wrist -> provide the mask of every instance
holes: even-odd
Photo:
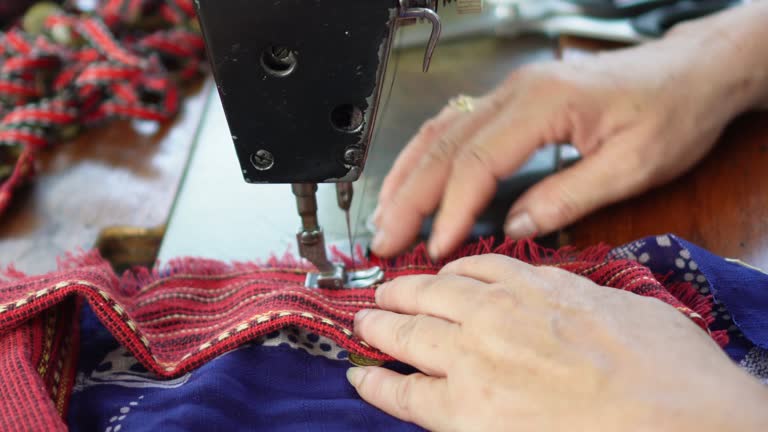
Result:
[[[768,48],[765,43],[768,38],[768,1],[764,0],[741,6],[701,19],[688,22],[673,29],[668,35],[667,39],[683,41],[690,44],[688,48],[690,54],[696,58],[693,64],[702,80],[696,84],[713,88],[713,95],[732,116],[754,109],[768,108]]]

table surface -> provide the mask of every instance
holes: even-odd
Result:
[[[10,212],[0,216],[0,264],[15,263],[20,270],[35,273],[54,269],[56,258],[68,251],[92,247],[101,229],[117,225],[153,227],[164,223],[180,209],[184,187],[172,212],[185,169],[195,165],[195,156],[187,164],[194,139],[202,121],[201,138],[207,128],[226,132],[226,124],[216,116],[218,102],[209,81],[192,90],[178,119],[154,132],[150,126],[122,123],[92,131],[44,155],[35,184],[19,195]],[[643,236],[672,232],[722,255],[740,259],[760,267],[768,267],[768,206],[764,205],[768,190],[768,176],[760,175],[768,160],[768,114],[751,114],[737,120],[729,127],[714,152],[688,174],[661,188],[602,210],[569,227],[563,237],[579,247],[601,242],[620,244]],[[442,45],[428,77],[419,72],[420,51],[403,51],[399,56],[395,86],[380,123],[381,131],[374,149],[379,155],[366,174],[370,179],[356,204],[358,230],[375,197],[377,185],[397,152],[424,120],[435,112],[457,92],[478,93],[495,86],[516,64],[553,57],[557,43],[546,39],[528,37],[512,40],[479,39]],[[162,259],[184,254],[201,254],[227,258],[224,247],[218,252],[203,240],[207,231],[215,245],[217,229],[223,229],[213,213],[205,213],[197,234],[190,236],[186,229],[175,235],[173,218],[161,254]],[[271,215],[286,228],[274,245],[265,238],[239,238],[243,251],[231,255],[239,257],[256,247],[281,253],[297,223],[290,190],[263,193],[264,199],[274,193],[285,208]],[[231,191],[240,194],[240,201],[251,201],[241,219],[248,231],[269,232],[273,229],[260,224],[257,210],[261,194],[252,191]],[[594,49],[574,39],[561,39],[564,55],[573,55]],[[189,169],[185,181],[205,179],[197,169]],[[235,155],[230,142],[219,143],[223,153]],[[168,239],[186,237],[186,246]],[[329,215],[324,220],[341,221],[340,215]],[[203,202],[202,208],[216,208]],[[337,222],[330,230],[338,232]],[[219,207],[220,212],[235,211]],[[488,62],[483,68],[477,62]]]

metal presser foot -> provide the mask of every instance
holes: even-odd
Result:
[[[346,271],[344,264],[333,264],[335,268],[333,275],[327,275],[323,273],[318,273],[312,272],[307,274],[307,278],[305,284],[306,287],[315,288],[346,288],[351,289],[368,288],[382,281],[384,277],[383,271],[377,266],[372,267],[364,270]]]
[[[385,273],[378,267],[373,267],[364,270],[348,271],[344,265],[339,263],[332,263],[327,256],[323,231],[318,222],[316,197],[317,185],[311,183],[307,184],[292,184],[292,190],[296,198],[298,210],[302,223],[301,229],[297,235],[297,240],[300,256],[308,260],[317,268],[319,272],[309,272],[304,286],[312,288],[340,289],[347,288],[365,288],[370,287],[382,281]]]

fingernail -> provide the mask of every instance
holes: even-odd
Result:
[[[371,244],[371,249],[375,252],[379,251],[385,244],[386,240],[385,234],[378,226]]]
[[[530,216],[527,212],[522,212],[511,217],[505,224],[505,233],[510,237],[514,239],[522,239],[531,237],[535,235],[538,230]]]
[[[435,261],[439,260],[443,251],[443,242],[440,236],[439,232],[434,232],[430,237],[427,247],[427,252],[431,260]]]
[[[347,370],[346,375],[347,379],[352,386],[358,387],[364,378],[367,373],[367,369],[360,367],[352,367]]]
[[[357,321],[361,320],[372,311],[369,309],[362,309],[355,314],[355,321]]]
[[[437,241],[433,240],[431,240],[428,245],[427,250],[429,256],[432,261],[436,261],[439,260],[440,254],[440,249],[441,249]]]

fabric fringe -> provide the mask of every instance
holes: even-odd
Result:
[[[6,268],[4,270],[0,270],[0,283],[9,282],[27,277],[26,273],[19,271],[11,264]]]
[[[487,254],[500,254],[534,265],[544,265],[567,262],[601,262],[607,260],[612,247],[602,244],[579,250],[569,246],[558,249],[545,248],[531,239],[521,240],[504,239],[500,242],[492,237],[462,247],[450,255],[435,262],[428,255],[426,243],[420,243],[410,251],[394,259],[384,259],[374,256],[369,258],[361,245],[356,246],[354,259],[334,245],[330,250],[331,259],[350,267],[362,267],[379,266],[385,271],[395,269],[439,268],[458,259]],[[193,276],[208,276],[276,270],[288,270],[304,272],[313,271],[314,267],[307,261],[287,252],[281,256],[273,255],[266,260],[224,262],[219,260],[195,257],[179,257],[164,263],[158,261],[153,268],[135,267],[121,274],[119,285],[124,294],[129,295],[159,280],[180,275]],[[669,282],[669,276],[653,275],[677,299],[703,318],[710,325],[714,320],[711,311],[713,300],[712,295],[702,295],[690,282]],[[80,250],[65,255],[57,260],[57,271],[75,270],[84,267],[109,265],[97,250],[86,251]],[[0,273],[0,282],[8,282],[29,276],[10,265]],[[637,262],[628,259],[615,261]]]
[[[362,267],[379,266],[384,270],[410,268],[438,268],[462,258],[487,254],[501,254],[534,265],[544,265],[567,262],[598,262],[607,260],[612,247],[602,244],[581,250],[568,246],[558,249],[544,248],[531,239],[523,240],[512,240],[507,238],[500,242],[491,237],[460,248],[449,256],[434,262],[429,255],[425,243],[418,244],[408,252],[393,259],[385,259],[374,256],[368,257],[366,252],[360,245],[356,245],[354,258],[334,245],[329,248],[330,258],[349,267]],[[249,261],[224,261],[213,259],[194,257],[179,257],[164,263],[158,260],[153,268],[135,267],[121,274],[120,284],[128,294],[161,279],[180,275],[197,276],[206,276],[274,270],[291,270],[308,272],[314,270],[312,264],[287,251],[282,256],[272,255],[269,259]],[[79,250],[67,254],[57,260],[57,272],[80,269],[84,267],[108,265],[107,261],[101,256],[98,250],[83,251]],[[9,282],[13,280],[28,277],[26,273],[19,271],[12,264],[0,272],[0,282]],[[687,294],[692,298],[700,294],[691,286],[692,292]]]
[[[654,296],[668,303],[684,306],[681,310],[706,330],[713,321],[711,297],[700,294],[690,283],[680,282],[670,283],[666,277],[655,277],[643,266],[633,260],[610,260],[609,255],[612,248],[603,244],[580,250],[570,247],[555,250],[543,247],[530,240],[517,241],[506,239],[497,242],[494,238],[487,238],[475,243],[464,246],[450,256],[436,262],[429,257],[425,244],[419,244],[408,253],[389,261],[376,257],[367,258],[361,247],[356,248],[354,259],[337,248],[330,249],[333,259],[351,266],[368,267],[374,265],[380,266],[390,278],[398,275],[420,273],[436,273],[443,265],[461,258],[486,254],[501,254],[535,265],[555,265],[589,277],[597,283],[622,289],[633,284],[644,277],[648,280],[642,289],[631,288],[637,294]],[[128,299],[134,297],[147,287],[156,284],[164,284],[178,277],[202,278],[209,277],[246,279],[250,277],[257,279],[271,272],[287,274],[300,285],[303,273],[313,270],[311,264],[288,253],[279,257],[275,255],[264,261],[244,262],[224,262],[219,260],[189,257],[180,257],[164,264],[159,262],[152,268],[137,267],[125,272],[119,277],[111,271],[108,262],[95,250],[69,253],[58,261],[59,272],[90,273],[91,277],[98,277],[112,287],[115,293]],[[2,274],[7,283],[24,278],[23,273],[9,267]],[[728,335],[724,332],[711,332],[713,338],[724,347]],[[29,278],[24,282],[53,279],[55,274]],[[600,268],[594,272],[587,270],[593,267]],[[335,295],[330,292],[322,295]]]
[[[557,249],[546,248],[536,243],[534,239],[514,240],[506,238],[499,242],[495,237],[482,238],[474,243],[462,246],[448,256],[437,261],[432,260],[427,251],[427,243],[419,243],[408,252],[393,259],[386,259],[375,257],[368,258],[360,245],[356,246],[354,260],[350,258],[349,254],[334,246],[330,248],[332,258],[347,265],[356,265],[361,267],[377,265],[383,269],[400,268],[441,267],[453,261],[467,257],[488,254],[499,254],[507,256],[535,265],[545,265],[555,263],[583,261],[603,261],[607,259],[612,247],[606,244],[601,244],[583,249],[567,246]]]
[[[580,250],[570,246],[555,249],[547,248],[537,244],[533,239],[513,240],[506,238],[499,243],[493,236],[460,248],[445,258],[435,261],[428,255],[426,243],[419,243],[410,251],[394,259],[384,259],[373,256],[369,258],[362,246],[356,245],[354,259],[334,245],[329,248],[331,258],[349,267],[368,267],[376,265],[386,271],[396,269],[438,268],[462,258],[487,254],[500,254],[534,265],[544,265],[567,262],[601,262],[607,260],[612,247],[603,243]],[[120,277],[119,285],[123,294],[130,295],[151,284],[163,279],[181,275],[190,276],[209,276],[277,270],[307,272],[315,270],[312,264],[287,251],[281,256],[273,255],[266,260],[224,262],[220,260],[195,257],[179,257],[164,263],[159,260],[153,268],[135,267],[126,271]],[[669,282],[669,276],[653,275],[677,299],[704,319],[708,325],[715,321],[711,313],[713,301],[712,295],[702,295],[690,282]],[[86,251],[80,250],[65,255],[57,260],[57,271],[73,270],[85,267],[109,265],[97,250]],[[10,265],[0,273],[0,282],[11,282],[28,276]],[[637,262],[628,259],[615,261]]]

